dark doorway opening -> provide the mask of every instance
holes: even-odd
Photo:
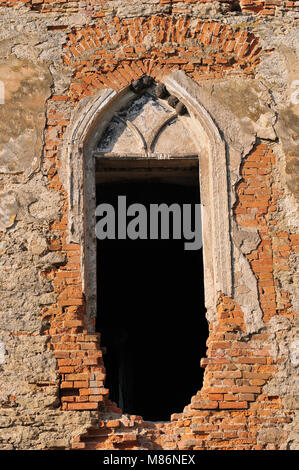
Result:
[[[124,413],[140,415],[147,421],[169,421],[171,413],[180,412],[189,403],[191,398],[202,387],[203,371],[200,367],[200,359],[205,356],[208,333],[208,325],[205,317],[202,249],[191,251],[184,250],[184,240],[150,240],[121,240],[97,240],[97,259],[98,307],[96,328],[101,334],[101,343],[106,349],[104,360],[106,371],[106,386],[109,390],[110,399],[118,404]],[[149,204],[191,204],[200,203],[198,169],[186,185],[178,180],[168,183],[147,179],[130,180],[124,183],[105,181],[97,185],[97,204],[108,203],[114,206],[117,215],[117,196],[126,195],[128,205],[139,202],[149,209]]]

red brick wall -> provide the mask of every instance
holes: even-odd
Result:
[[[265,144],[260,144],[248,156],[242,168],[242,179],[237,188],[238,202],[235,209],[238,224],[242,227],[249,227],[256,228],[261,238],[259,246],[247,256],[258,283],[260,305],[262,309],[264,322],[268,322],[274,314],[294,316],[295,312],[290,309],[289,294],[279,289],[279,284],[274,275],[274,270],[286,271],[290,270],[288,262],[291,253],[298,251],[298,235],[290,233],[277,231],[275,227],[277,223],[274,216],[277,209],[277,199],[280,195],[278,191],[273,185],[272,167],[275,163],[275,156],[270,148]],[[279,308],[277,308],[277,300],[279,296]]]
[[[66,226],[66,214],[58,221],[53,222],[53,239],[50,245],[52,250],[61,250],[67,253],[67,263],[58,269],[44,274],[53,278],[53,284],[59,295],[57,305],[45,308],[44,314],[50,316],[52,344],[61,376],[61,396],[62,408],[76,410],[97,409],[99,405],[103,415],[113,412],[114,419],[99,419],[99,426],[93,426],[87,434],[75,438],[72,448],[126,448],[138,448],[142,446],[171,447],[169,436],[173,437],[173,445],[183,449],[243,449],[276,448],[270,444],[263,446],[257,444],[257,432],[269,420],[280,425],[290,420],[289,414],[283,411],[280,398],[263,393],[263,387],[274,374],[280,361],[273,361],[272,346],[268,333],[257,333],[252,335],[249,341],[242,338],[246,332],[242,310],[231,299],[221,295],[218,302],[218,321],[210,325],[207,355],[200,363],[205,370],[203,387],[185,408],[184,413],[174,414],[171,422],[163,425],[144,423],[141,417],[132,416],[128,422],[121,417],[121,411],[107,399],[108,390],[104,388],[105,371],[97,335],[89,335],[84,327],[84,302],[81,289],[79,246],[65,244]],[[237,188],[238,199],[234,211],[240,226],[257,228],[261,238],[260,245],[247,257],[257,279],[263,318],[266,323],[274,315],[282,314],[293,316],[287,295],[276,286],[273,269],[276,263],[281,263],[287,269],[288,257],[292,250],[298,249],[298,237],[291,234],[275,232],[275,220],[270,217],[276,210],[277,191],[273,185],[271,170],[276,160],[269,145],[261,143],[249,154],[242,168],[242,179]],[[52,188],[63,191],[57,175],[53,169],[49,173]],[[282,299],[282,308],[277,308],[277,295]],[[139,433],[143,429],[147,430],[146,435]]]
[[[67,196],[57,172],[60,166],[60,152],[69,118],[59,107],[59,103],[67,103],[73,108],[84,97],[95,93],[98,89],[109,87],[120,90],[145,73],[159,80],[173,69],[182,69],[195,81],[228,76],[232,74],[246,77],[254,75],[261,51],[258,39],[251,32],[212,21],[197,20],[192,22],[188,16],[175,16],[175,1],[172,16],[155,15],[150,18],[141,17],[122,20],[116,17],[110,22],[93,8],[95,4],[90,2],[91,17],[97,18],[96,24],[73,30],[68,34],[64,48],[63,62],[72,72],[72,83],[64,96],[53,95],[48,101],[43,165],[48,175],[49,187],[58,190],[65,199],[62,217],[51,222],[52,239],[48,239],[50,250],[66,253],[66,262],[61,266],[42,273],[53,282],[54,291],[58,294],[57,303],[43,308],[43,316],[49,320],[51,326],[45,333],[51,335],[51,342],[61,379],[60,388],[61,406],[63,410],[100,410],[99,424],[74,440],[73,448],[136,448],[153,446],[166,448],[197,449],[243,449],[274,448],[272,444],[260,445],[257,439],[258,431],[271,420],[273,426],[287,422],[292,418],[283,411],[280,397],[268,395],[262,390],[279,366],[279,359],[273,359],[271,339],[264,331],[245,338],[246,328],[241,308],[231,299],[221,295],[218,302],[218,321],[210,325],[207,355],[202,361],[205,372],[203,387],[181,413],[173,415],[170,423],[148,425],[139,417],[124,418],[114,404],[109,401],[105,387],[105,371],[98,334],[87,334],[85,319],[85,303],[82,286],[79,244],[67,244]],[[236,190],[238,200],[234,208],[235,217],[240,227],[252,227],[258,230],[262,242],[247,257],[258,284],[259,298],[264,321],[268,322],[275,315],[293,316],[288,292],[281,289],[275,272],[289,269],[289,260],[292,252],[298,250],[299,237],[291,233],[276,231],[274,214],[277,210],[277,200],[280,195],[273,181],[272,168],[275,164],[275,157],[269,144],[259,143],[248,156],[242,167],[242,178]],[[293,8],[294,2],[269,1],[260,2],[247,0],[240,3],[243,11],[266,15],[274,15],[278,7]],[[59,10],[66,2],[46,2],[32,0],[23,2],[34,10],[45,12]],[[18,2],[1,1],[2,5],[12,6]],[[145,47],[145,36],[152,46]],[[113,412],[114,419],[103,419]]]
[[[257,438],[259,430],[264,426],[279,426],[291,421],[290,413],[284,411],[280,397],[264,393],[263,388],[274,375],[280,363],[280,359],[273,360],[272,340],[267,332],[261,332],[246,336],[246,329],[242,311],[232,299],[221,295],[218,302],[218,321],[210,325],[210,332],[207,344],[207,357],[201,360],[201,366],[205,368],[204,383],[202,388],[185,408],[184,412],[172,415],[171,423],[150,425],[142,421],[141,417],[131,417],[130,422],[122,421],[121,414],[113,420],[99,420],[99,427],[93,427],[85,434],[76,438],[72,448],[88,449],[139,448],[153,443],[158,448],[173,448],[201,450],[206,449],[238,449],[242,450],[277,449],[277,444],[259,444]],[[277,309],[275,298],[276,292],[273,272],[274,256],[271,248],[273,241],[282,237],[285,241],[280,252],[284,253],[296,248],[295,242],[299,238],[288,234],[275,233],[275,224],[271,227],[271,212],[275,211],[275,189],[272,185],[271,167],[275,162],[272,150],[265,144],[259,144],[248,156],[242,170],[243,178],[237,189],[238,199],[235,210],[239,223],[244,226],[250,221],[258,230],[261,236],[261,242],[256,250],[247,256],[258,281],[261,306],[265,323],[274,315],[283,314],[291,316],[295,315],[288,307],[287,299],[285,310]],[[147,429],[147,440],[139,434],[142,429]],[[285,243],[287,237],[291,243]]]
[[[77,101],[103,87],[109,86],[118,90],[128,85],[134,79],[146,73],[157,79],[177,67],[187,72],[194,80],[222,75],[237,68],[243,74],[252,73],[260,52],[257,39],[251,34],[243,30],[234,31],[218,23],[198,21],[191,29],[189,18],[167,18],[160,16],[149,18],[140,18],[124,21],[115,18],[113,25],[106,25],[101,19],[98,26],[83,28],[68,35],[68,40],[65,46],[64,62],[73,68],[73,81],[66,96],[52,96],[48,103],[44,166],[50,180],[50,187],[62,192],[65,198],[64,214],[60,220],[52,222],[53,240],[49,241],[51,249],[66,252],[67,263],[58,269],[44,274],[52,279],[55,291],[59,293],[57,305],[45,308],[45,315],[51,315],[51,327],[49,331],[61,375],[61,398],[64,409],[88,409],[96,408],[108,391],[104,387],[104,369],[96,337],[87,334],[84,322],[84,303],[80,273],[80,246],[66,244],[67,218],[67,196],[59,179],[57,171],[60,165],[60,151],[68,118],[56,111],[54,105],[58,102]],[[149,35],[157,46],[148,53],[143,45],[143,37]],[[203,51],[198,55],[196,47],[191,47],[184,43],[188,38],[195,39],[202,47]],[[95,383],[94,376],[98,382],[98,393],[90,385],[90,381]],[[118,46],[112,53],[109,49],[109,45]],[[173,45],[169,46],[169,39]]]
[[[290,416],[282,410],[280,397],[263,394],[263,387],[274,374],[277,366],[271,355],[271,343],[267,334],[263,333],[255,334],[250,341],[239,340],[239,332],[245,329],[242,312],[232,299],[223,296],[219,298],[217,324],[211,325],[208,343],[207,357],[200,362],[206,370],[203,388],[193,398],[182,414],[174,414],[170,423],[158,424],[144,423],[140,417],[133,417],[128,421],[122,419],[120,414],[112,420],[99,419],[99,425],[93,427],[85,434],[76,438],[73,444],[73,449],[136,449],[142,446],[150,448],[154,443],[154,448],[173,448],[200,450],[209,449],[228,450],[237,449],[242,450],[275,449],[274,445],[269,444],[264,446],[258,444],[257,435],[260,428],[271,420],[272,425],[290,422]],[[139,433],[142,429],[147,431],[146,435]]]
[[[45,333],[51,335],[51,346],[54,351],[61,379],[60,384],[60,397],[63,410],[70,409],[76,410],[97,409],[99,404],[108,391],[104,387],[105,376],[102,355],[99,345],[99,334],[87,334],[84,319],[84,300],[82,289],[80,254],[80,245],[66,243],[67,219],[67,202],[64,207],[65,213],[59,221],[54,221],[51,225],[53,236],[49,241],[49,250],[62,252],[66,254],[66,263],[58,268],[41,273],[53,282],[54,292],[58,293],[57,303],[43,308],[43,317],[49,321],[50,327]],[[53,165],[49,171],[50,187],[65,194]]]

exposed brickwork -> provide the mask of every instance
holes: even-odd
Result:
[[[218,78],[230,72],[251,75],[255,67],[258,63],[261,50],[258,40],[252,33],[239,29],[235,31],[228,26],[215,22],[204,22],[199,20],[192,24],[189,17],[180,17],[153,16],[152,18],[139,18],[124,20],[115,17],[112,24],[101,19],[96,26],[72,31],[65,46],[64,63],[74,68],[74,78],[70,90],[71,100],[77,100],[91,93],[94,89],[111,86],[115,89],[120,90],[145,73],[158,79],[172,70],[178,68],[184,71],[196,81],[209,78]]]
[[[54,292],[58,294],[57,303],[43,308],[43,317],[48,320],[50,327],[45,333],[51,335],[51,346],[54,351],[60,375],[60,398],[63,410],[87,410],[98,409],[99,404],[108,392],[104,387],[105,371],[102,359],[102,353],[99,347],[99,334],[87,334],[84,322],[84,301],[82,290],[80,256],[80,246],[76,244],[66,244],[66,214],[58,221],[53,221],[51,226],[53,233],[53,239],[49,240],[49,246],[50,250],[66,254],[66,263],[56,270],[52,269],[43,273],[48,279],[53,279]],[[50,186],[58,190],[63,191],[57,175],[53,170],[49,172]]]
[[[159,81],[174,69],[180,69],[197,83],[219,79],[238,77],[243,80],[263,75],[269,65],[259,68],[264,57],[261,45],[271,43],[261,28],[258,32],[253,25],[271,24],[271,17],[286,17],[286,23],[297,16],[298,2],[279,0],[249,0],[212,2],[223,17],[216,17],[200,10],[210,0],[160,1],[149,15],[141,9],[127,18],[116,12],[115,1],[0,0],[0,6],[26,10],[29,20],[50,18],[49,23],[40,23],[50,35],[59,35],[60,43],[58,52],[51,56],[51,47],[46,47],[45,61],[52,65],[55,84],[47,96],[42,167],[47,189],[56,191],[62,200],[61,216],[50,221],[47,237],[47,250],[58,255],[56,264],[36,272],[54,289],[45,291],[53,300],[40,304],[45,346],[53,352],[59,377],[59,404],[51,405],[68,415],[94,411],[98,421],[90,420],[90,427],[70,442],[61,444],[59,448],[88,449],[251,449],[277,449],[286,442],[284,427],[294,419],[294,411],[286,406],[283,394],[271,393],[271,385],[285,364],[284,343],[279,350],[277,337],[285,331],[270,328],[275,321],[293,321],[295,300],[289,281],[295,270],[295,256],[298,252],[299,236],[289,229],[287,223],[279,221],[280,203],[285,196],[283,183],[277,184],[278,156],[274,152],[279,139],[259,139],[241,164],[239,179],[234,189],[237,199],[232,212],[238,227],[258,232],[261,241],[246,256],[257,284],[259,304],[262,312],[262,327],[253,333],[248,333],[242,309],[233,299],[221,294],[218,299],[216,317],[211,321],[206,356],[200,363],[205,370],[203,386],[183,409],[177,411],[168,423],[147,423],[139,416],[126,416],[109,398],[109,391],[105,387],[105,368],[99,333],[89,334],[86,325],[85,299],[82,289],[81,257],[83,246],[68,242],[68,195],[60,177],[63,142],[71,114],[82,99],[108,87],[120,91],[145,73]],[[2,408],[18,407],[18,393],[13,390]],[[82,15],[75,28],[62,22],[72,13]],[[36,339],[33,333],[29,332],[25,331],[12,332],[11,337]],[[263,437],[263,429],[279,429],[276,438]],[[56,387],[55,376],[53,380],[37,382],[37,387]],[[15,54],[27,56],[29,39],[24,50],[16,48]],[[17,174],[15,182],[26,185]],[[36,224],[31,218],[27,226]],[[232,11],[237,14],[226,20]],[[245,117],[240,113],[240,121]]]
[[[279,281],[274,279],[274,271],[286,271],[290,269],[289,258],[293,250],[297,250],[297,238],[295,234],[276,231],[275,227],[277,222],[273,216],[277,210],[277,201],[279,194],[273,185],[272,168],[275,163],[275,157],[271,149],[265,144],[259,144],[247,157],[242,168],[242,180],[238,186],[237,192],[239,200],[235,208],[235,213],[240,226],[258,229],[261,241],[257,249],[250,253],[247,257],[258,282],[260,303],[264,316],[264,321],[268,322],[274,314],[296,315],[290,310],[289,293],[279,290]]]
[[[161,76],[173,67],[187,71],[194,79],[201,78],[202,73],[207,77],[221,74],[228,68],[234,68],[227,65],[230,61],[238,66],[244,74],[257,63],[260,48],[256,39],[252,34],[240,30],[234,33],[230,28],[217,23],[198,21],[190,31],[190,20],[186,18],[166,18],[157,16],[150,19],[144,18],[120,22],[118,18],[114,18],[114,24],[109,26],[102,22],[96,27],[75,31],[69,35],[65,50],[64,62],[71,65],[76,70],[74,83],[70,87],[69,96],[52,96],[48,103],[48,109],[44,166],[47,170],[50,181],[50,187],[64,193],[65,200],[67,198],[58,176],[57,170],[60,166],[59,151],[62,145],[64,132],[69,121],[67,117],[56,111],[58,105],[69,100],[76,101],[104,86],[111,86],[118,90],[125,87],[134,79],[146,73],[150,74],[154,77]],[[57,304],[45,308],[45,315],[51,315],[51,327],[49,331],[61,375],[61,398],[64,409],[96,409],[108,391],[104,387],[105,374],[97,339],[95,335],[87,335],[84,323],[84,302],[81,285],[80,246],[66,244],[67,218],[67,203],[65,203],[63,217],[58,221],[53,221],[51,228],[54,234],[49,249],[65,252],[67,257],[66,265],[45,275],[52,277],[55,292],[59,293]],[[199,48],[182,44],[189,38],[200,43],[204,51],[210,51],[210,59],[201,57],[209,52],[200,52],[198,59],[193,58]],[[157,47],[148,54],[142,44],[146,35],[150,35]],[[156,41],[164,41],[168,44],[169,40],[176,41],[178,46],[167,46],[160,48]],[[109,46],[119,46],[118,51],[109,52]]]
[[[242,12],[247,12],[252,14],[274,16],[280,11],[294,10],[298,11],[298,6],[297,2],[290,1],[272,0],[261,1],[255,0],[241,0],[240,3]]]
[[[205,369],[205,379],[202,390],[197,393],[182,413],[172,415],[171,423],[144,423],[141,417],[132,416],[128,418],[114,412],[114,419],[100,419],[98,427],[94,426],[85,434],[76,438],[73,443],[73,449],[116,449],[120,448],[133,449],[143,448],[186,449],[202,450],[207,449],[227,450],[236,449],[244,450],[253,449],[276,449],[275,445],[257,443],[258,432],[271,416],[271,423],[288,423],[292,418],[283,411],[280,398],[263,394],[263,387],[274,374],[277,366],[272,356],[272,346],[267,334],[262,333],[254,335],[249,342],[243,335],[245,327],[241,310],[231,299],[223,296],[219,299],[217,324],[211,326],[208,342],[207,358],[201,360],[202,365]]]
[[[53,231],[61,233],[61,245],[57,240],[51,244],[52,250],[66,250],[68,262],[55,273],[54,284],[59,294],[57,305],[47,309],[47,315],[52,314],[51,328],[52,342],[61,375],[61,398],[63,408],[72,410],[96,409],[99,403],[107,419],[99,419],[99,426],[94,426],[84,435],[77,437],[73,443],[73,449],[108,449],[169,448],[192,449],[272,449],[276,446],[258,444],[257,439],[258,430],[267,422],[270,414],[272,422],[288,422],[291,418],[283,412],[279,398],[263,394],[263,387],[275,372],[277,366],[272,358],[271,343],[267,334],[256,334],[250,341],[242,339],[246,331],[242,310],[228,297],[220,297],[218,305],[218,323],[211,326],[208,342],[207,358],[201,361],[206,373],[203,387],[186,407],[184,413],[172,416],[172,422],[164,425],[144,423],[141,417],[124,418],[114,404],[104,399],[108,392],[104,387],[105,372],[96,335],[88,335],[84,329],[78,246],[62,244],[67,221],[63,218],[52,225]],[[258,280],[261,304],[265,322],[278,313],[276,309],[273,269],[272,239],[284,240],[277,253],[289,252],[288,246],[297,247],[298,237],[279,233],[272,237],[271,215],[276,209],[272,186],[271,167],[275,162],[272,150],[265,144],[260,144],[248,156],[242,168],[243,179],[237,190],[239,199],[235,211],[239,225],[257,227],[262,240],[257,250],[247,256]],[[51,185],[61,191],[57,178],[52,176]],[[281,296],[287,309],[287,296],[281,291]],[[119,417],[111,420],[109,416]]]
[[[103,414],[98,426],[94,426],[85,434],[76,438],[73,443],[73,449],[109,449],[168,448],[191,449],[274,449],[275,445],[259,444],[257,440],[258,432],[271,415],[271,422],[288,423],[292,418],[283,412],[280,399],[263,393],[263,387],[276,371],[277,365],[273,359],[272,345],[266,333],[256,334],[248,341],[242,312],[232,299],[220,297],[218,305],[218,323],[210,325],[207,356],[202,362],[205,372],[203,388],[193,398],[182,414],[173,415],[171,422],[164,425],[144,423],[141,417],[124,417],[121,411],[106,398],[108,391],[104,387],[105,372],[97,335],[88,335],[84,327],[84,303],[82,297],[78,245],[65,245],[66,215],[52,225],[53,233],[60,235],[51,243],[51,250],[64,250],[67,254],[67,263],[56,271],[46,274],[53,276],[55,289],[59,294],[57,305],[46,309],[52,316],[50,333],[61,376],[61,399],[63,409],[77,410],[96,409],[100,403]],[[274,315],[281,314],[294,315],[289,310],[289,294],[276,288],[273,271],[274,265],[287,263],[287,254],[298,246],[298,236],[286,233],[275,233],[275,221],[271,216],[277,209],[277,192],[273,186],[272,167],[275,163],[274,155],[269,145],[261,143],[248,155],[242,167],[242,179],[237,188],[238,201],[235,206],[235,215],[240,226],[257,228],[261,239],[259,247],[247,256],[258,282],[261,308],[266,322]],[[49,173],[51,187],[62,190],[57,174],[52,167]],[[51,124],[59,125],[51,112]],[[281,306],[277,309],[277,295]],[[53,141],[49,140],[49,145],[52,150]],[[53,97],[55,102],[60,97]]]
[[[63,409],[74,410],[101,409],[99,423],[84,434],[74,439],[72,449],[127,449],[150,448],[209,449],[244,449],[277,448],[270,444],[259,444],[257,438],[259,429],[267,422],[270,414],[272,422],[288,422],[291,418],[283,412],[280,399],[263,393],[263,387],[274,374],[277,366],[274,362],[268,335],[264,333],[256,334],[248,341],[242,312],[232,299],[223,296],[218,299],[218,323],[210,325],[207,356],[202,362],[205,372],[203,387],[186,407],[183,413],[173,415],[170,424],[146,424],[141,417],[126,417],[107,397],[109,392],[104,387],[105,371],[97,335],[88,335],[84,323],[84,302],[81,289],[79,246],[65,244],[67,225],[67,204],[64,205],[65,216],[52,224],[53,236],[50,249],[66,252],[67,264],[45,275],[52,276],[55,289],[59,294],[57,304],[46,308],[45,314],[50,315],[51,326],[48,332],[51,336],[61,378],[61,400]],[[150,19],[140,18],[124,21],[114,18],[113,24],[107,24],[103,21],[94,26],[72,31],[65,45],[64,64],[73,67],[74,79],[67,95],[60,96],[54,95],[48,103],[45,162],[52,188],[63,191],[57,172],[59,165],[59,151],[69,118],[59,111],[59,105],[69,101],[76,102],[98,89],[108,86],[120,90],[145,73],[157,78],[173,68],[181,68],[195,80],[220,76],[230,70],[237,70],[245,75],[252,73],[261,49],[256,38],[246,31],[235,31],[219,23],[198,21],[191,29],[189,18],[168,18],[157,16]],[[271,148],[261,142],[247,157],[242,167],[242,179],[237,188],[238,201],[234,210],[239,226],[258,228],[262,243],[247,257],[258,282],[259,298],[265,322],[278,313],[290,314],[288,294],[277,289],[273,272],[274,264],[287,262],[285,254],[296,248],[297,237],[287,234],[275,233],[275,222],[271,216],[277,209],[276,204],[278,195],[274,187],[271,172],[275,159]],[[143,43],[147,35],[157,46],[148,52]],[[200,52],[189,44],[194,38],[201,46]],[[277,309],[276,297],[280,296],[281,309]]]

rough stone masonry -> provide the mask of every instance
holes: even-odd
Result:
[[[278,0],[151,0],[145,3],[138,0],[0,0],[0,93],[0,261],[1,265],[0,390],[0,449],[104,449],[275,450],[298,449],[298,389],[299,341],[297,333],[298,296],[298,204],[299,192],[298,159],[299,135],[298,1]],[[86,242],[82,225],[84,182],[84,148],[91,148],[97,126],[110,121],[119,103],[129,103],[132,82],[146,75],[165,85],[188,109],[191,127],[203,145],[201,184],[209,188],[204,244],[210,233],[215,250],[205,248],[208,333],[207,354],[197,365],[205,368],[203,386],[183,409],[171,415],[169,422],[148,423],[140,416],[127,415],[109,400],[109,391],[105,386],[105,368],[99,335],[96,331],[87,293],[90,280],[86,271]],[[226,181],[219,198],[214,190],[219,177]],[[221,219],[226,217],[227,231],[222,246]],[[221,210],[224,199],[228,206]]]

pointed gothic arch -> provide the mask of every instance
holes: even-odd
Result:
[[[219,293],[232,296],[232,281],[231,246],[229,220],[227,170],[225,144],[212,118],[196,97],[196,84],[181,71],[176,71],[165,78],[164,83],[170,93],[178,98],[187,107],[190,117],[190,127],[200,160],[200,178],[203,225],[203,243],[205,300],[208,316],[215,312]],[[79,104],[68,128],[63,151],[64,173],[68,175],[64,180],[69,196],[69,226],[70,240],[80,243],[84,248],[82,259],[83,285],[86,301],[87,328],[92,332],[96,313],[96,265],[95,210],[96,206],[95,193],[95,172],[94,149],[108,124],[117,112],[135,98],[136,95],[128,85],[119,92],[111,89],[102,90],[97,95],[83,99]],[[158,130],[153,128],[152,143],[156,137]]]

